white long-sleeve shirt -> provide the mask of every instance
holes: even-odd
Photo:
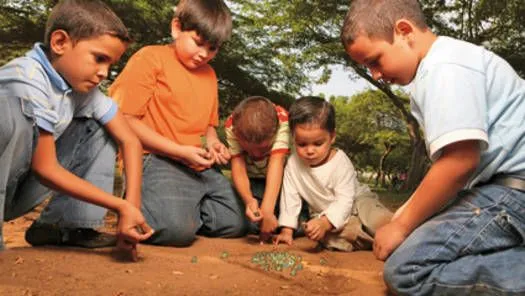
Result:
[[[310,167],[304,164],[295,152],[289,159],[285,169],[280,201],[280,208],[279,225],[296,229],[298,225],[298,219],[303,200],[307,202],[310,208],[310,212],[319,215],[325,215],[336,230],[341,229],[344,225],[346,221],[351,215],[354,197],[364,192],[370,192],[368,186],[362,184],[358,181],[356,172],[350,160],[342,150],[338,150],[334,156],[326,163],[318,167]]]

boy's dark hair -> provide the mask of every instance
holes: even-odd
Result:
[[[253,96],[247,98],[239,103],[235,108],[232,114],[233,126],[233,131],[237,138],[238,138],[249,143],[260,143],[274,137],[277,132],[279,124],[278,114],[273,103],[267,98],[260,96]]]
[[[130,42],[131,40],[127,29],[118,16],[104,3],[98,0],[63,0],[54,6],[47,20],[44,41],[44,45],[48,48],[52,32],[59,30],[63,30],[67,32],[73,41],[92,38],[107,34],[116,37],[125,42]]]
[[[420,6],[417,0],[353,0],[345,17],[340,37],[342,42],[345,47],[353,43],[357,37],[362,36],[370,38],[379,38],[391,43],[394,35],[394,27],[397,21],[403,18],[409,20],[417,27],[423,30],[427,28],[426,22]]]
[[[291,105],[289,112],[289,123],[292,134],[295,132],[295,127],[300,124],[314,124],[319,125],[319,127],[331,133],[335,132],[336,123],[335,120],[335,109],[331,103],[320,97],[312,96],[306,96],[298,99]]]
[[[176,8],[174,17],[178,19],[181,25],[181,31],[191,31],[195,30],[197,34],[212,46],[219,47],[230,38],[232,27],[232,20],[229,8],[227,6],[222,0],[181,0]]]

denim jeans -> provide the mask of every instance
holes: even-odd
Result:
[[[34,174],[30,172],[32,155],[36,146],[39,133],[33,118],[33,114],[29,104],[25,100],[0,98],[0,222],[10,220],[23,215],[42,202],[50,195],[51,190],[40,183]],[[113,188],[116,146],[99,123],[92,119],[79,118],[73,120],[61,137],[56,142],[56,151],[58,160],[64,168],[99,187],[110,194]],[[102,225],[106,209],[59,193],[54,193],[51,200],[40,216],[39,221],[45,223],[55,223],[62,227],[83,227],[92,228]],[[4,241],[0,231],[0,242]]]
[[[144,157],[142,193],[142,211],[149,225],[156,230],[154,234],[146,243],[184,247],[192,244],[198,234],[211,237],[238,237],[244,235],[246,231],[246,224],[240,199],[236,195],[229,181],[218,170],[212,169],[197,172],[173,160],[153,154],[149,154]]]
[[[259,208],[262,203],[266,185],[266,178],[250,178],[250,189],[254,197],[258,202]],[[294,237],[300,237],[305,235],[301,222],[305,222],[308,221],[310,216],[308,208],[308,204],[303,200],[303,202],[299,218],[300,221],[299,226],[294,232]],[[260,234],[260,224],[248,221],[248,233],[253,234]],[[278,220],[280,211],[279,204],[279,195],[275,203],[274,214]]]
[[[386,260],[384,277],[390,289],[400,295],[463,295],[467,294],[484,295],[525,295],[525,193],[498,185],[489,184],[460,192],[456,200],[443,211],[416,229],[394,253]]]

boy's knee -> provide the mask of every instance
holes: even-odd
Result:
[[[233,225],[230,227],[228,237],[241,237],[247,234],[248,228],[248,222],[247,224],[245,220],[240,220],[239,223],[237,223]]]
[[[390,290],[394,292],[399,291],[399,279],[400,277],[398,273],[399,266],[397,262],[394,263],[394,259],[393,261],[391,256],[385,263],[384,266],[384,270],[383,275],[385,283],[386,283]]]
[[[196,232],[192,229],[184,229],[177,227],[170,227],[172,228],[167,228],[156,230],[152,237],[145,242],[151,244],[168,246],[183,247],[187,247],[192,245],[196,238]]]
[[[401,295],[424,295],[425,293],[422,289],[424,284],[433,268],[432,266],[424,264],[424,262],[416,263],[413,259],[415,258],[409,258],[398,253],[394,252],[384,264],[384,272],[383,274],[384,280],[389,289],[396,294]]]
[[[246,220],[240,219],[234,223],[226,224],[228,225],[223,224],[215,229],[201,229],[201,234],[212,237],[232,238],[241,237],[246,235],[248,231],[248,224]]]

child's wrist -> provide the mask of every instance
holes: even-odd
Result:
[[[321,218],[320,216],[320,221],[321,219],[322,224],[326,231],[330,231],[335,228],[331,223],[327,217],[326,216],[322,216]]]
[[[117,205],[113,210],[119,214],[120,217],[121,213],[126,211],[127,207],[131,205],[132,207],[131,203],[124,199],[123,199],[116,197],[117,201]]]
[[[283,235],[287,235],[292,236],[293,234],[293,229],[288,227],[284,227],[282,228],[280,233]]]
[[[246,206],[250,206],[254,204],[258,207],[258,203],[257,199],[252,196],[252,197],[243,198],[243,200]]]
[[[275,206],[270,205],[264,203],[264,201],[261,205],[261,210],[263,213],[272,214],[274,213],[274,210]]]

